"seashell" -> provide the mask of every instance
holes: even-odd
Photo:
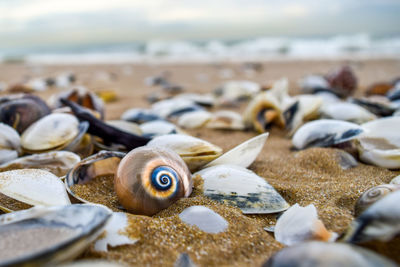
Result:
[[[386,95],[389,100],[391,101],[395,101],[400,100],[400,82],[397,82],[393,88],[392,89],[388,91]]]
[[[326,80],[327,80],[332,90],[337,93],[344,97],[346,97],[352,95],[357,88],[358,83],[357,78],[350,66],[343,66],[333,71],[326,76]]]
[[[115,247],[123,245],[134,244],[139,240],[137,239],[131,239],[128,235],[124,234],[125,230],[128,226],[128,221],[126,213],[120,212],[113,212],[112,216],[106,226],[103,236],[96,241],[94,245],[94,250],[97,251],[108,252],[108,246]]]
[[[106,121],[107,124],[126,132],[138,135],[142,135],[142,131],[138,124],[129,121],[119,120],[110,120]]]
[[[50,152],[30,155],[13,160],[4,164],[0,165],[0,170],[25,169],[31,168],[36,169],[41,169],[46,170],[54,174],[59,177],[63,176],[77,163],[82,159],[76,154],[71,152],[65,151],[52,151]]]
[[[313,94],[321,98],[323,103],[322,104],[321,106],[324,106],[325,104],[336,103],[342,101],[339,97],[332,92],[330,91],[319,91]]]
[[[344,241],[355,243],[361,243],[375,240],[386,241],[390,240],[400,233],[400,191],[398,190],[388,194],[371,205],[354,220],[344,237]]]
[[[24,132],[30,125],[41,118],[50,113],[50,110],[46,103],[38,97],[33,95],[13,95],[2,99],[4,100],[2,102],[0,105],[0,121],[4,123],[9,125],[15,129],[20,133]]]
[[[179,217],[185,224],[197,226],[201,230],[207,233],[211,233],[215,234],[217,233],[224,232],[228,227],[228,222],[221,216],[217,213],[210,209],[204,206],[192,206],[187,208],[180,213]]]
[[[229,165],[218,165],[204,169],[194,174],[193,177],[199,177],[204,180],[203,188],[204,192],[204,195],[212,199],[241,209],[244,214],[264,214],[281,212],[289,208],[289,205],[276,190],[263,179],[251,171],[243,167],[235,165]]]
[[[157,136],[170,134],[174,134],[180,132],[180,131],[176,125],[167,121],[163,120],[154,120],[156,121],[152,121],[141,124],[140,127],[141,131],[144,136],[152,137]]]
[[[393,84],[385,82],[381,82],[379,83],[375,83],[368,87],[367,91],[366,89],[366,94],[367,96],[374,95],[386,95],[389,90],[393,87]]]
[[[203,127],[212,117],[212,113],[202,110],[198,110],[200,111],[195,111],[186,113],[180,116],[178,120],[178,125],[183,128],[188,129],[194,129]]]
[[[358,163],[356,159],[349,153],[345,151],[341,150],[337,151],[337,152],[339,156],[339,163],[340,167],[344,170],[347,170],[352,168],[358,166]]]
[[[164,135],[156,137],[149,142],[146,146],[158,148],[162,147],[170,149],[177,153],[185,162],[188,166],[191,171],[193,171],[201,167],[215,159],[219,157],[222,153],[222,149],[219,147],[208,142],[204,140],[187,135],[177,134],[171,134],[169,135]]]
[[[0,260],[3,266],[54,266],[62,262],[69,261],[80,255],[102,232],[105,225],[111,216],[111,211],[103,206],[97,205],[70,205],[66,206],[46,207],[37,207],[27,210],[8,214],[0,216],[0,238],[7,246],[3,247],[0,258]]]
[[[14,159],[18,157],[18,156],[21,152],[20,136],[19,136],[18,132],[8,125],[3,123],[0,123],[0,164],[5,163]]]
[[[289,136],[292,136],[297,129],[306,121],[314,119],[319,116],[319,110],[322,104],[322,100],[320,97],[313,95],[300,95],[292,98],[293,104],[291,104],[284,110],[283,115],[285,119],[285,123],[286,127],[289,131]]]
[[[65,105],[59,99],[66,99],[76,103],[83,107],[87,108],[99,114],[100,118],[104,118],[104,103],[101,98],[94,93],[89,91],[83,87],[77,87],[77,88],[64,92],[54,95],[50,98],[48,102],[51,107],[55,108],[59,108]]]
[[[379,185],[371,188],[364,192],[359,198],[356,203],[355,208],[355,215],[358,216],[370,206],[387,195],[388,194],[395,191],[400,190],[400,185],[392,184],[382,184],[384,185]]]
[[[339,236],[335,233],[331,232],[326,229],[322,221],[318,219],[317,211],[314,205],[309,205],[305,207],[301,207],[297,203],[283,213],[279,218],[275,226],[274,234],[277,241],[285,245],[290,246],[307,241],[315,240],[316,241],[330,241],[332,242]]]
[[[225,164],[231,164],[240,166],[246,168],[250,166],[261,152],[268,137],[270,133],[264,133],[250,139],[240,144],[222,155],[216,159],[208,163],[205,167],[208,167]]]
[[[257,83],[250,81],[242,80],[240,81],[231,81],[227,82],[215,90],[214,94],[217,98],[217,100],[220,105],[236,103],[238,101],[249,99],[261,91],[261,86]]]
[[[356,124],[348,122],[335,120],[321,119],[323,120],[318,120],[309,122],[305,124],[297,130],[292,139],[292,143],[296,149],[303,149],[311,147],[327,147],[349,141],[355,138],[363,132],[363,128]]]
[[[274,123],[280,127],[284,127],[284,118],[281,110],[279,101],[272,93],[268,92],[264,92],[259,94],[254,98],[250,102],[247,107],[244,113],[243,117],[246,127],[253,128],[258,132],[262,133],[269,129]]]
[[[154,111],[145,109],[134,108],[126,111],[122,114],[121,119],[127,121],[133,122],[139,124],[155,120],[162,120],[163,118],[158,115]]]
[[[390,181],[390,184],[393,184],[400,185],[400,175],[399,175],[395,177]]]
[[[215,98],[212,94],[204,94],[188,93],[184,93],[182,94],[177,95],[173,98],[178,99],[186,99],[192,101],[197,104],[201,106],[208,107],[213,107],[216,101]]]
[[[328,82],[323,76],[319,75],[309,75],[305,77],[299,82],[299,84],[303,92],[307,94],[313,94],[317,91],[321,89],[325,89],[330,88],[330,86]]]
[[[352,122],[357,124],[361,124],[376,119],[376,115],[375,115],[364,108],[358,105],[351,103],[343,102],[341,103],[334,103],[322,106],[321,111],[323,117],[328,119],[332,119],[345,121]]]
[[[42,118],[30,126],[21,136],[21,144],[24,150],[30,152],[37,152],[55,149],[59,149],[66,146],[69,143],[79,134],[79,121],[73,116],[69,114],[56,113],[54,114],[50,114]]]
[[[153,215],[169,206],[182,197],[188,197],[191,193],[193,184],[190,173],[186,165],[180,157],[174,152],[170,150],[157,147],[147,147],[145,146],[131,151],[122,159],[118,167],[114,183],[116,192],[120,203],[129,211],[136,214]]]
[[[196,266],[191,259],[188,254],[185,253],[181,253],[174,264],[174,267],[196,267]]]
[[[331,267],[336,266],[353,266],[376,267],[384,266],[393,267],[397,266],[395,263],[385,257],[367,249],[353,245],[342,243],[329,243],[313,241],[314,242],[307,242],[284,248],[271,257],[270,259],[261,266],[266,267],[278,267],[289,266],[293,267],[314,266],[327,266]]]
[[[206,123],[206,127],[209,128],[214,129],[235,130],[241,130],[245,129],[244,121],[243,120],[242,116],[238,113],[233,111],[225,110],[221,110],[212,114],[212,116],[210,120]]]
[[[111,151],[101,151],[96,154],[84,159],[76,164],[69,172],[66,176],[65,181],[65,185],[68,193],[76,199],[82,202],[87,203],[91,203],[83,198],[78,196],[74,190],[73,185],[84,184],[88,182],[94,178],[98,176],[111,174],[115,173],[121,160],[126,154],[121,152]]]
[[[357,137],[357,146],[360,158],[363,162],[386,168],[393,169],[400,168],[400,139],[398,132],[400,129],[400,117],[389,117],[387,118],[383,118],[366,123],[360,126],[364,129],[364,133]]]
[[[40,205],[48,206],[63,205],[71,204],[64,186],[60,179],[56,176],[48,171],[37,169],[21,169],[19,170],[13,170],[0,173],[0,193],[10,198],[33,206]],[[6,207],[1,202],[0,207],[3,211],[7,212],[12,211]]]
[[[157,102],[152,105],[152,111],[157,114],[163,118],[170,118],[175,116],[179,116],[185,113],[199,110],[203,110],[205,109],[196,104],[192,101],[187,99],[178,99],[174,98],[172,99],[168,99],[160,101]]]
[[[367,97],[361,98],[355,98],[350,100],[351,102],[356,104],[366,109],[372,113],[376,115],[381,117],[390,116],[393,114],[396,109],[396,108],[386,97],[380,96],[373,96],[366,98]]]

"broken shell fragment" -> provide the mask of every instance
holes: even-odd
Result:
[[[222,155],[216,159],[207,164],[205,167],[209,167],[224,164],[231,164],[241,166],[245,168],[249,167],[254,161],[261,152],[268,137],[270,133],[264,133],[250,139],[235,147]]]
[[[388,194],[374,203],[363,212],[353,222],[344,237],[344,241],[355,243],[361,243],[371,241],[373,240],[388,241],[400,233],[400,191],[398,190]]]
[[[204,195],[212,199],[241,209],[244,214],[264,214],[281,212],[289,208],[289,205],[276,190],[263,179],[248,169],[235,165],[218,165],[204,169],[194,174],[193,177],[200,177],[204,182],[203,187]]]
[[[123,245],[134,244],[139,240],[137,239],[133,239],[128,236],[125,232],[128,225],[128,221],[127,214],[122,212],[113,212],[112,216],[105,228],[104,235],[95,242],[94,246],[94,250],[97,251],[108,252],[108,246],[115,247]]]
[[[208,142],[204,140],[187,135],[177,134],[171,134],[169,135],[164,135],[156,137],[149,142],[147,146],[154,147],[164,147],[172,150],[176,152],[185,162],[188,166],[191,171],[193,171],[203,166],[209,162],[219,157],[222,153],[222,149],[219,147]]]
[[[363,128],[356,124],[348,122],[343,121],[323,119],[310,122],[305,124],[297,130],[292,139],[292,143],[296,149],[303,149],[311,147],[327,147],[338,144],[346,142],[354,139],[363,132]]]
[[[221,216],[217,213],[210,209],[204,206],[192,206],[185,209],[179,214],[179,218],[185,223],[189,225],[195,225],[201,230],[208,233],[212,233],[216,234],[225,231],[228,227],[228,222]]]
[[[3,172],[0,173],[0,193],[5,195],[8,197],[33,206],[40,205],[48,206],[65,205],[71,204],[64,186],[60,179],[56,176],[48,171],[37,169],[21,169],[19,170],[15,170]],[[3,206],[2,210],[10,211],[8,208]]]
[[[387,195],[388,194],[395,191],[400,190],[400,185],[392,184],[386,184],[382,185],[379,185],[371,188],[364,192],[359,198],[356,203],[355,208],[355,215],[358,216],[370,206]]]
[[[339,103],[335,103],[324,105],[321,109],[322,117],[329,119],[341,120],[355,123],[360,124],[373,120],[377,118],[374,114],[362,107],[352,103],[343,102]]]
[[[364,133],[357,137],[357,141],[356,143],[359,153],[359,157],[363,162],[386,168],[394,169],[400,168],[400,139],[398,132],[400,129],[400,117],[386,117],[388,118],[383,118],[366,123],[360,126],[364,129]]]
[[[2,241],[7,243],[6,249],[3,249],[0,258],[2,265],[7,266],[44,266],[57,265],[62,262],[68,261],[73,259],[80,255],[102,232],[105,225],[111,216],[111,211],[103,206],[97,205],[66,205],[68,206],[45,207],[37,207],[0,216],[0,237]]]
[[[121,161],[117,170],[114,182],[115,191],[122,206],[134,214],[142,214],[150,216],[166,208],[182,197],[187,197],[191,194],[193,184],[190,173],[186,165],[179,155],[169,149],[144,146],[133,150],[126,155]]]
[[[312,241],[314,242],[307,242],[285,248],[281,250],[274,255],[266,262],[261,266],[266,267],[281,267],[288,266],[295,267],[312,266],[319,267],[326,266],[330,267],[339,266],[349,266],[354,267],[358,266],[371,267],[378,267],[382,266],[393,267],[397,266],[394,262],[372,251],[353,245],[342,243],[331,243]]]
[[[314,205],[309,205],[305,207],[302,207],[297,204],[295,204],[282,214],[277,221],[274,232],[275,237],[277,241],[285,245],[290,246],[307,241],[315,240],[316,241],[333,241],[339,236],[335,233],[328,231],[325,227],[322,221],[318,219],[317,211]]]

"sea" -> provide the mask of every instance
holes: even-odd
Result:
[[[118,43],[112,42],[104,42],[79,45],[58,46],[49,45],[31,47],[0,49],[0,62],[8,62],[21,61],[30,63],[53,64],[95,64],[150,63],[154,64],[188,62],[198,63],[211,62],[221,62],[285,60],[356,59],[391,58],[400,59],[400,35],[376,37],[363,33],[349,35],[340,35],[320,37],[258,37],[234,40],[176,41],[167,41],[155,40],[143,42]]]

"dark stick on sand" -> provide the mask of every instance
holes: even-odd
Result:
[[[145,145],[152,139],[140,136],[125,132],[109,125],[94,116],[88,111],[86,109],[75,103],[66,99],[59,100],[66,106],[70,107],[75,116],[81,121],[85,121],[89,122],[88,133],[97,136],[101,138],[106,142],[120,144],[124,145],[129,150]]]

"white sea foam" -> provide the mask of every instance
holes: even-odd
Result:
[[[110,45],[101,49],[95,46],[91,47],[86,47],[81,51],[75,49],[73,53],[66,48],[58,52],[48,53],[41,51],[23,53],[23,59],[28,62],[49,64],[94,63],[157,63],[180,62],[207,62],[264,60],[319,59],[387,58],[400,58],[400,36],[380,38],[373,38],[366,34],[357,34],[355,35],[343,35],[321,38],[265,37],[241,40],[232,42],[213,40],[206,42],[174,41],[150,41],[144,44],[120,45]],[[3,59],[8,58],[3,52]],[[0,62],[2,57],[0,52]]]

